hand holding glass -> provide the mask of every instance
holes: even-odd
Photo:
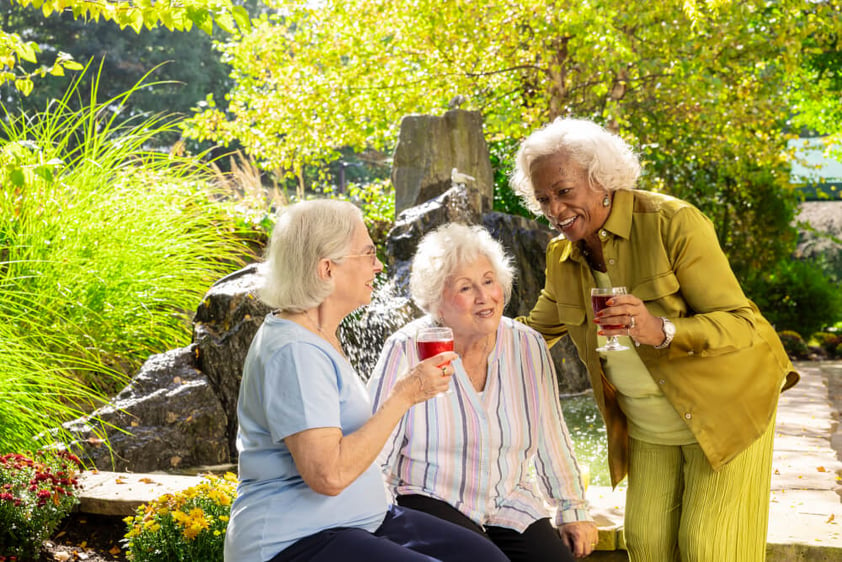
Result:
[[[591,299],[595,317],[602,309],[608,308],[607,302],[615,296],[627,294],[626,288],[621,286],[619,287],[599,287],[591,289]],[[626,350],[630,348],[619,343],[616,336],[610,336],[604,346],[597,348],[597,351],[611,351]],[[600,323],[600,327],[604,329],[615,330],[626,328],[626,325],[616,324],[606,324]]]
[[[454,343],[452,329],[445,327],[428,327],[419,329],[416,338],[416,345],[419,358],[422,361],[440,353],[447,351],[453,351],[454,347]],[[447,393],[453,392],[451,388]],[[446,365],[444,364],[438,367]]]

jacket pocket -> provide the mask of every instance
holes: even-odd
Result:
[[[584,309],[581,305],[576,305],[560,303],[557,303],[558,314],[560,322],[567,326],[580,326],[584,324],[586,320],[586,313]]]
[[[680,286],[678,280],[672,271],[668,271],[656,277],[648,279],[637,284],[631,288],[632,294],[645,301],[655,301],[680,292]]]

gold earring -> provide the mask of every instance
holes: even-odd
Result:
[[[609,195],[606,194],[602,201],[602,206],[605,207],[609,207],[611,202]]]

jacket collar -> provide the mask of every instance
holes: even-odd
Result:
[[[609,215],[601,229],[621,238],[626,239],[630,237],[634,204],[635,192],[631,190],[620,190],[614,192],[612,207]],[[571,259],[582,264],[586,264],[585,259],[580,250],[578,245],[568,241],[560,255],[559,260],[561,262]],[[555,240],[565,240],[564,236],[560,234]]]

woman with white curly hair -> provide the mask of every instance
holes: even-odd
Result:
[[[620,137],[589,121],[561,117],[526,138],[519,149],[511,184],[533,211],[544,216],[561,235],[548,244],[545,287],[525,323],[544,335],[550,345],[568,333],[589,372],[593,393],[607,426],[609,468],[613,486],[628,476],[624,529],[627,548],[632,562],[703,561],[756,562],[765,558],[775,411],[780,392],[799,380],[775,332],[742,291],[719,244],[711,221],[689,203],[663,194],[634,189],[641,169],[637,156]],[[597,315],[590,306],[592,288],[625,286],[629,294],[614,296]],[[604,336],[620,336],[626,350],[599,351]]]
[[[588,514],[583,485],[559,403],[555,369],[545,343],[539,333],[501,314],[511,294],[514,270],[503,248],[483,227],[448,224],[424,236],[413,259],[409,286],[414,302],[428,314],[402,328],[387,340],[368,387],[376,411],[400,379],[399,374],[419,362],[415,339],[419,328],[435,325],[451,327],[457,359],[452,362],[451,392],[410,409],[390,436],[379,458],[388,486],[399,505],[415,508],[469,528],[491,539],[514,562],[558,562],[589,555],[597,543],[597,529]]]

